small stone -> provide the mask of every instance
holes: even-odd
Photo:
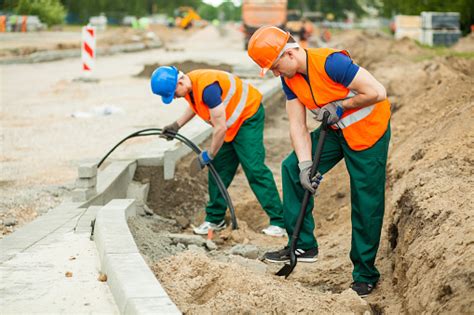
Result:
[[[7,218],[3,220],[3,225],[7,227],[13,226],[17,224],[17,220],[14,218]]]
[[[181,251],[186,249],[186,246],[184,244],[180,243],[179,243],[176,245],[177,249]]]
[[[335,219],[336,215],[336,213],[332,212],[334,213],[332,213],[326,218],[328,222],[329,221],[333,221]]]
[[[246,245],[238,244],[231,248],[230,253],[234,255],[238,255],[251,259],[256,259],[258,256],[258,250],[257,246],[253,245]]]
[[[190,245],[188,246],[188,250],[189,250],[196,253],[204,253],[205,251],[203,247],[196,245]]]
[[[181,243],[189,246],[190,245],[204,246],[205,244],[205,240],[201,237],[196,235],[180,234],[168,234],[167,237],[171,238],[172,243],[176,244]]]
[[[153,210],[152,210],[145,204],[143,205],[143,209],[145,213],[145,214],[149,215],[153,215],[154,214]]]
[[[205,246],[210,250],[210,251],[215,250],[217,249],[217,245],[211,240],[206,240]]]
[[[179,226],[183,229],[187,228],[189,226],[190,222],[186,217],[182,216],[176,216],[175,219]]]
[[[106,282],[107,280],[107,275],[102,273],[99,273],[98,279],[97,280],[101,282]]]
[[[73,276],[73,273],[69,271],[68,270],[65,274],[66,278],[67,276],[68,278]]]
[[[346,193],[344,192],[340,192],[342,191],[336,193],[336,197],[337,199],[341,199],[345,197],[346,195]]]

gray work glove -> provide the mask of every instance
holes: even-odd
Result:
[[[328,124],[331,125],[337,123],[340,119],[344,111],[344,109],[342,106],[342,100],[338,100],[327,104],[320,109],[316,117],[314,118],[318,121],[322,121],[324,116],[324,112],[329,112]]]
[[[172,135],[169,133],[170,131],[176,133],[180,128],[179,124],[176,121],[171,124],[166,126],[162,129],[162,134],[160,137],[165,139],[168,141],[170,141],[174,139],[174,135]]]
[[[206,150],[204,151],[203,151],[191,162],[189,171],[191,176],[194,176],[213,160],[213,158],[211,154]]]
[[[312,161],[303,161],[298,164],[299,169],[300,167],[300,172],[299,176],[302,187],[307,190],[312,194],[315,194],[323,177],[322,176],[318,171],[315,176],[312,178],[310,178],[310,173],[312,165]]]

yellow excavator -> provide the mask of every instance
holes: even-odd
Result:
[[[194,22],[197,21],[201,20],[201,18],[197,12],[192,8],[183,6],[176,9],[175,14],[175,18],[176,26],[185,29],[192,27]]]

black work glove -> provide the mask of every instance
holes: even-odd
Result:
[[[200,153],[198,157],[197,157],[191,162],[190,167],[190,176],[194,176],[213,160],[213,158],[211,154],[206,150]]]
[[[168,141],[170,141],[174,139],[174,133],[178,132],[178,131],[180,128],[179,124],[176,121],[171,124],[166,126],[162,129],[162,134],[160,137],[165,139]],[[169,132],[173,132],[173,135]]]
[[[322,175],[318,172],[316,174],[313,178],[310,178],[310,173],[312,165],[312,161],[303,161],[298,164],[299,168],[300,168],[300,172],[299,176],[302,187],[307,190],[314,195],[322,179]]]

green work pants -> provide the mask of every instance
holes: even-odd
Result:
[[[240,162],[251,188],[260,204],[270,218],[270,224],[284,228],[282,204],[274,179],[273,175],[269,168],[264,164],[265,156],[265,150],[263,140],[263,135],[265,112],[262,104],[257,112],[243,123],[233,141],[224,143],[212,163],[216,169],[226,187],[230,186]],[[206,208],[206,221],[214,223],[218,223],[224,219],[225,214],[227,207],[225,200],[219,191],[215,181],[209,172],[208,188],[209,190],[209,201]]]
[[[343,157],[350,177],[351,193],[351,205],[352,237],[350,257],[354,265],[353,278],[355,282],[377,283],[380,275],[374,264],[379,244],[384,212],[384,199],[387,155],[390,137],[390,124],[385,133],[371,148],[361,151],[355,151],[350,148],[343,136],[342,131],[329,128],[323,150],[319,167],[319,171],[322,175],[332,169]],[[302,199],[305,191],[300,183],[299,176],[298,160],[294,151],[282,163],[283,204],[285,224],[288,235],[292,235],[301,206]],[[319,246],[313,233],[315,226],[312,211],[315,201],[310,197],[297,246],[302,249],[309,249]],[[320,130],[319,128],[311,133],[313,155],[319,138]],[[322,185],[329,180],[324,178]]]

